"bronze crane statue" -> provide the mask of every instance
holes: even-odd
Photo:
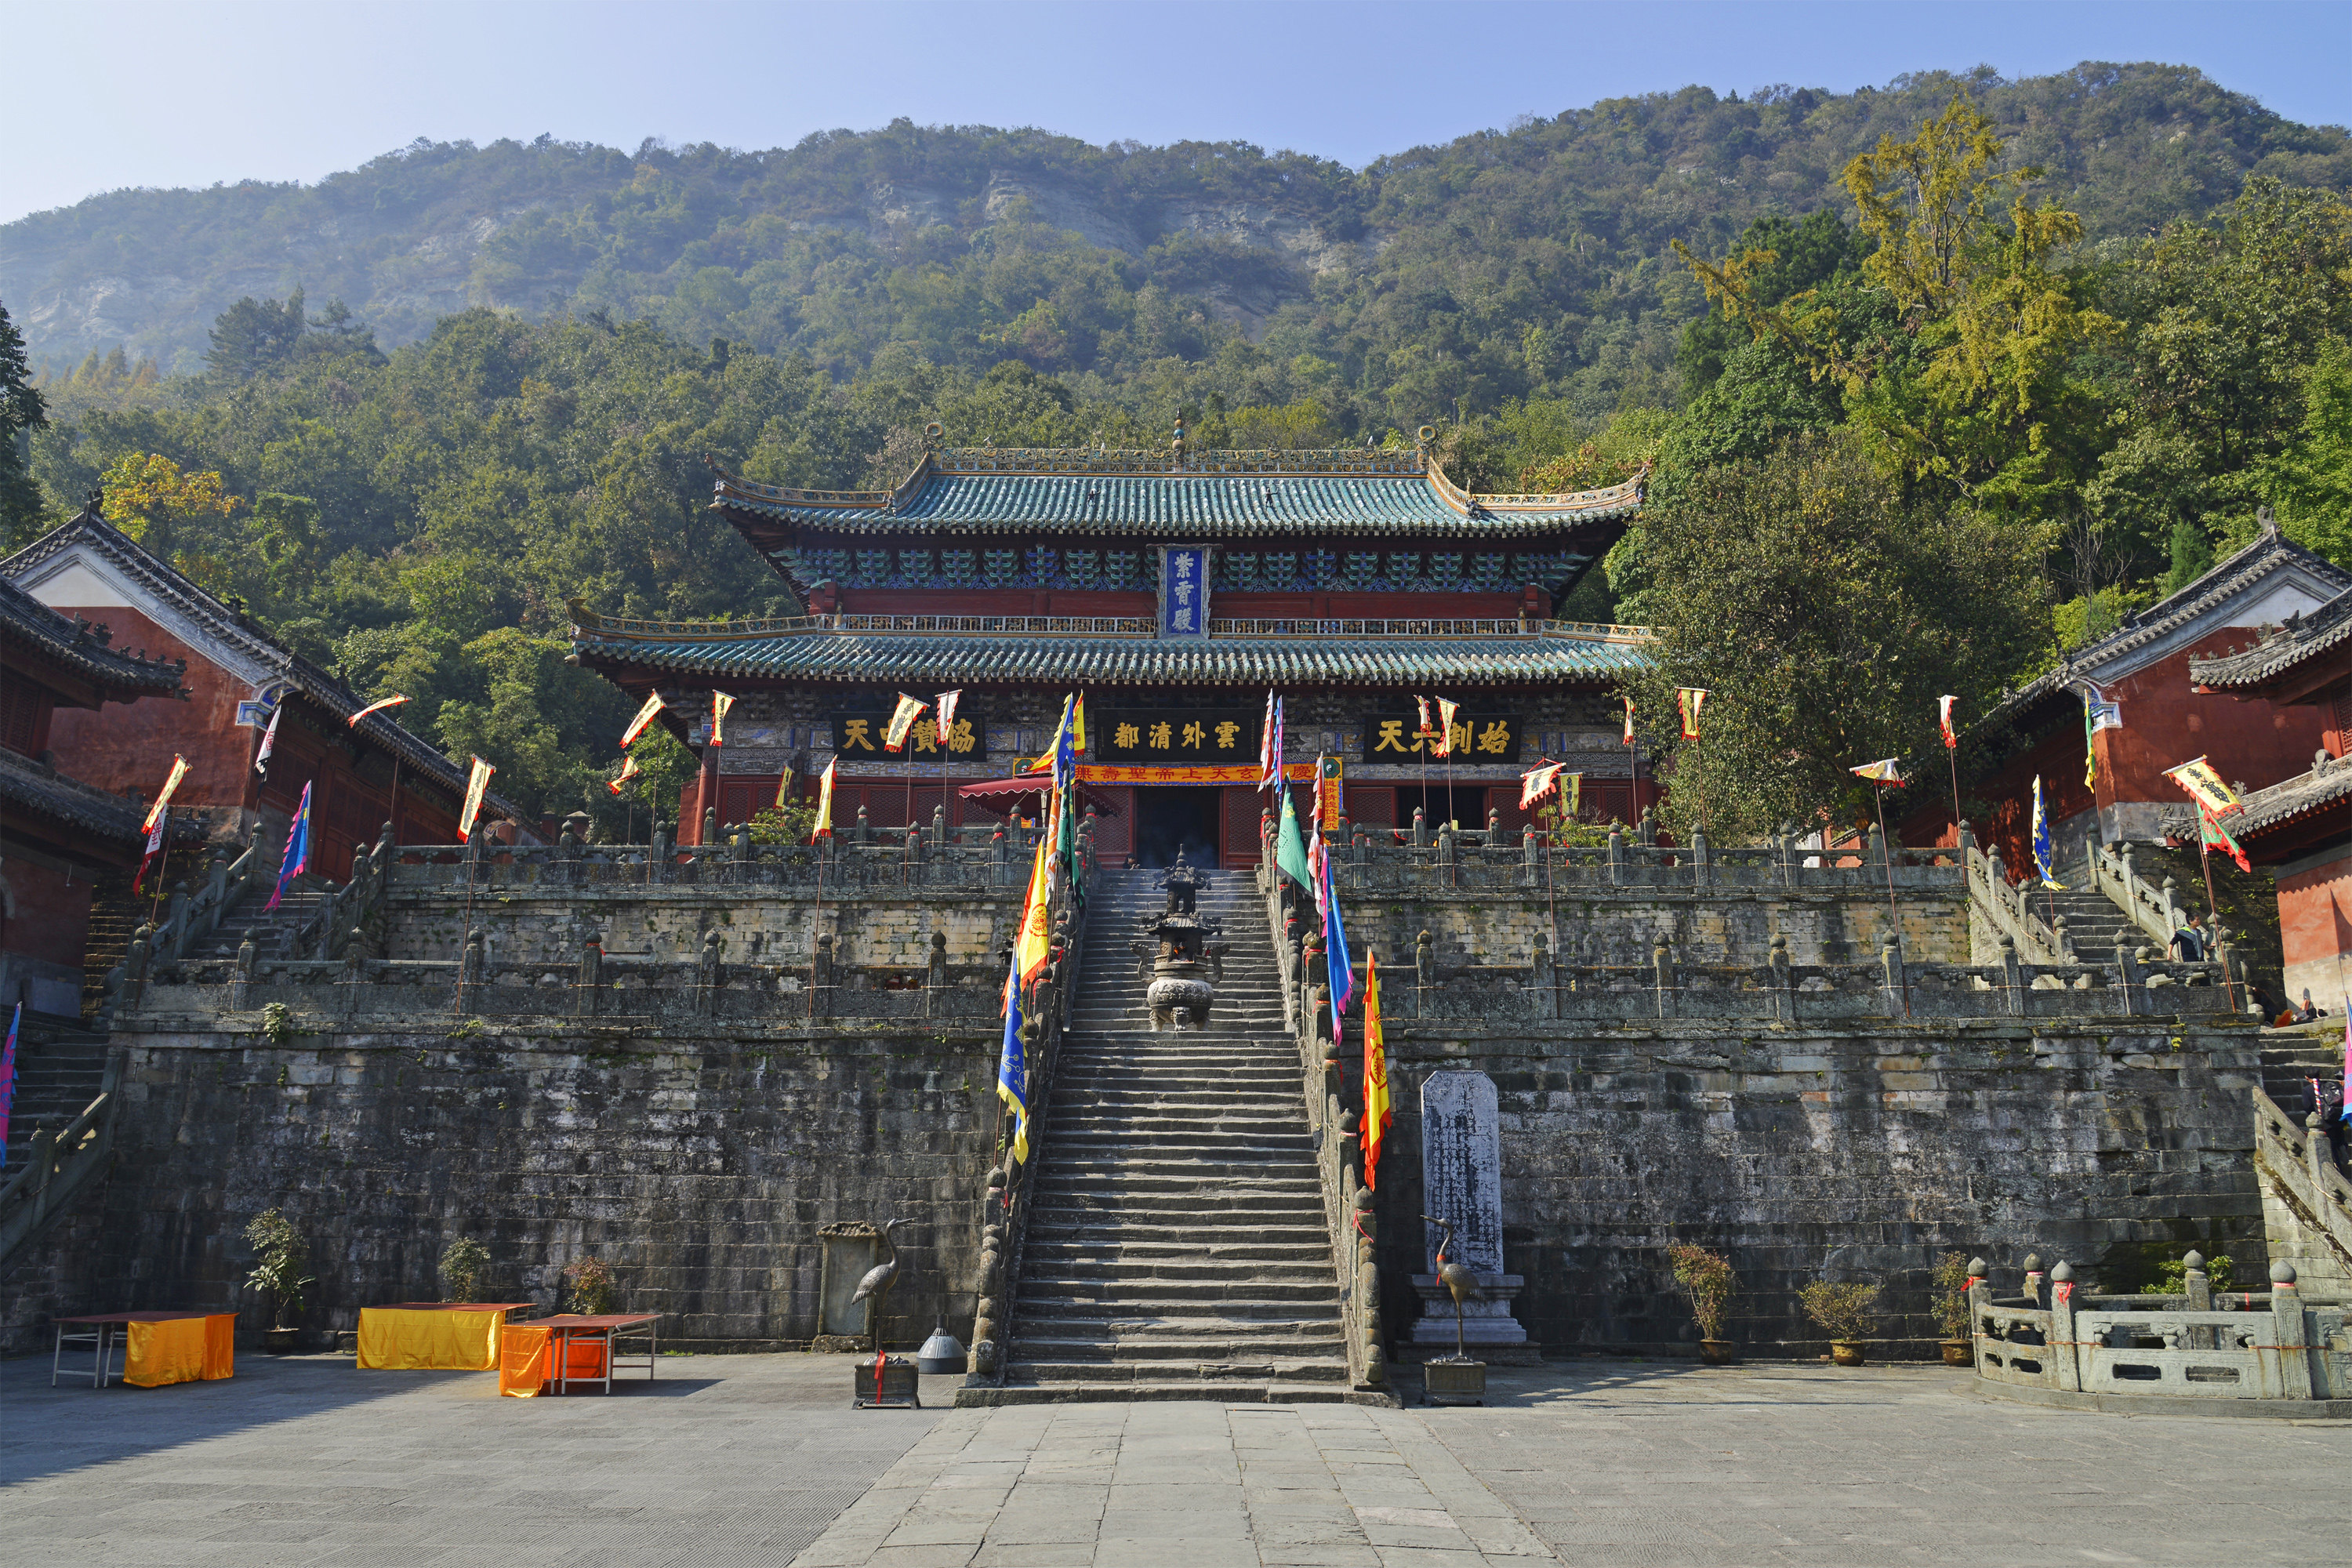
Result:
[[[884,1223],[879,1229],[879,1243],[889,1256],[863,1275],[852,1298],[852,1304],[870,1300],[868,1316],[872,1352],[878,1356],[881,1352],[880,1333],[884,1301],[899,1273],[899,1258],[890,1237],[892,1228],[908,1222],[903,1218],[893,1218]]]
[[[1436,1258],[1438,1278],[1447,1289],[1455,1305],[1457,1333],[1456,1360],[1467,1360],[1464,1339],[1462,1305],[1467,1300],[1483,1300],[1483,1293],[1473,1272],[1460,1262],[1448,1258],[1453,1247],[1454,1228],[1450,1222],[1423,1214],[1423,1221],[1440,1227],[1443,1234]]]

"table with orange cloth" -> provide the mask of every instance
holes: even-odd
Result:
[[[569,1393],[572,1384],[597,1384],[609,1394],[616,1369],[644,1367],[650,1382],[654,1377],[658,1338],[652,1327],[660,1313],[590,1315],[561,1314],[505,1329],[501,1338],[500,1394],[527,1398],[543,1392]],[[614,1342],[620,1335],[643,1329],[646,1344],[642,1361],[633,1354],[623,1360]]]
[[[144,1388],[191,1381],[226,1379],[234,1375],[234,1312],[180,1310],[121,1312],[56,1318],[52,1387],[63,1373],[62,1351],[68,1342],[92,1348],[92,1387],[104,1387],[113,1375],[113,1349],[118,1342],[124,1348],[120,1381]]]
[[[362,1309],[357,1332],[357,1365],[363,1370],[492,1370],[499,1365],[500,1335],[508,1313],[532,1310],[534,1302],[481,1303],[406,1302]]]

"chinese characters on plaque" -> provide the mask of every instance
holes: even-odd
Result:
[[[987,755],[983,724],[975,717],[960,710],[953,720],[943,752],[934,725],[928,717],[911,726],[902,749],[894,754],[884,748],[889,716],[878,710],[869,714],[835,714],[831,720],[834,752],[844,758],[889,761],[919,758],[930,760],[983,761]]]
[[[1205,637],[1207,634],[1210,551],[1208,546],[1164,546],[1161,552],[1159,635],[1163,637]]]
[[[1363,721],[1362,762],[1372,763],[1438,762],[1445,759],[1437,729],[1422,730],[1417,715],[1410,710],[1398,715],[1370,715]],[[1519,760],[1522,722],[1517,716],[1475,716],[1465,711],[1456,713],[1452,727],[1451,760],[1459,764],[1516,763]]]
[[[1108,710],[1089,717],[1089,762],[1228,765],[1256,762],[1263,715],[1244,710]]]

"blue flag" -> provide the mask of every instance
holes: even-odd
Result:
[[[1333,1015],[1333,1038],[1335,1048],[1340,1040],[1340,1021],[1345,1009],[1354,997],[1352,966],[1347,945],[1339,903],[1330,879],[1329,861],[1326,860],[1323,868],[1323,889],[1326,912],[1325,946]]]
[[[2047,816],[2044,806],[2041,776],[2035,775],[2033,784],[2032,829],[2032,850],[2042,885],[2049,889],[2064,891],[2063,885],[2054,879],[2053,869],[2054,851],[2050,835]]]
[[[16,1079],[16,1047],[23,1005],[20,1001],[15,1005],[4,1047],[0,1047],[0,1164],[5,1164],[5,1150]]]
[[[289,883],[307,870],[310,848],[311,784],[306,783],[290,829],[275,889],[266,910],[277,909]]]
[[[1016,1121],[1010,1148],[1016,1163],[1028,1157],[1025,1056],[1020,1032],[1023,1021],[1017,957],[1009,972],[1004,998],[1004,1026],[998,1079],[998,1090],[1002,1100],[1010,1108]]]

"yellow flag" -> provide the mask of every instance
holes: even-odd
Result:
[[[619,775],[607,783],[608,792],[616,796],[621,794],[627,782],[637,775],[641,771],[637,760],[631,756],[625,759],[623,769]]]
[[[1387,1072],[1375,952],[1367,950],[1365,994],[1360,1027],[1364,1039],[1364,1079],[1361,1136],[1364,1178],[1367,1189],[1376,1187],[1376,1172],[1385,1129],[1392,1120],[1390,1088]]]
[[[489,778],[498,769],[475,754],[471,759],[471,769],[458,829],[460,841],[469,841],[480,811]]]
[[[2208,814],[2218,820],[2242,810],[2242,803],[2233,789],[2223,780],[2205,757],[2201,756],[2165,771],[2165,775],[2197,800]]]
[[[1041,837],[1033,864],[1033,871],[1014,955],[1014,966],[1024,983],[1033,979],[1047,961],[1051,926],[1047,895],[1047,843]]]
[[[188,771],[188,765],[184,756],[175,754],[173,765],[167,779],[142,825],[142,832],[151,832],[169,804],[176,789]]]
[[[902,693],[898,698],[896,709],[886,731],[885,750],[894,753],[900,751],[916,721],[926,709],[928,704]]]
[[[649,696],[630,723],[620,741],[620,747],[625,750],[640,735],[666,705],[657,693]]]
[[[833,833],[832,813],[836,761],[829,763],[821,779],[819,807],[812,836],[812,843]]]
[[[711,731],[709,743],[713,747],[722,746],[722,731],[723,720],[736,700],[733,696],[714,690],[712,694],[713,704]]]

